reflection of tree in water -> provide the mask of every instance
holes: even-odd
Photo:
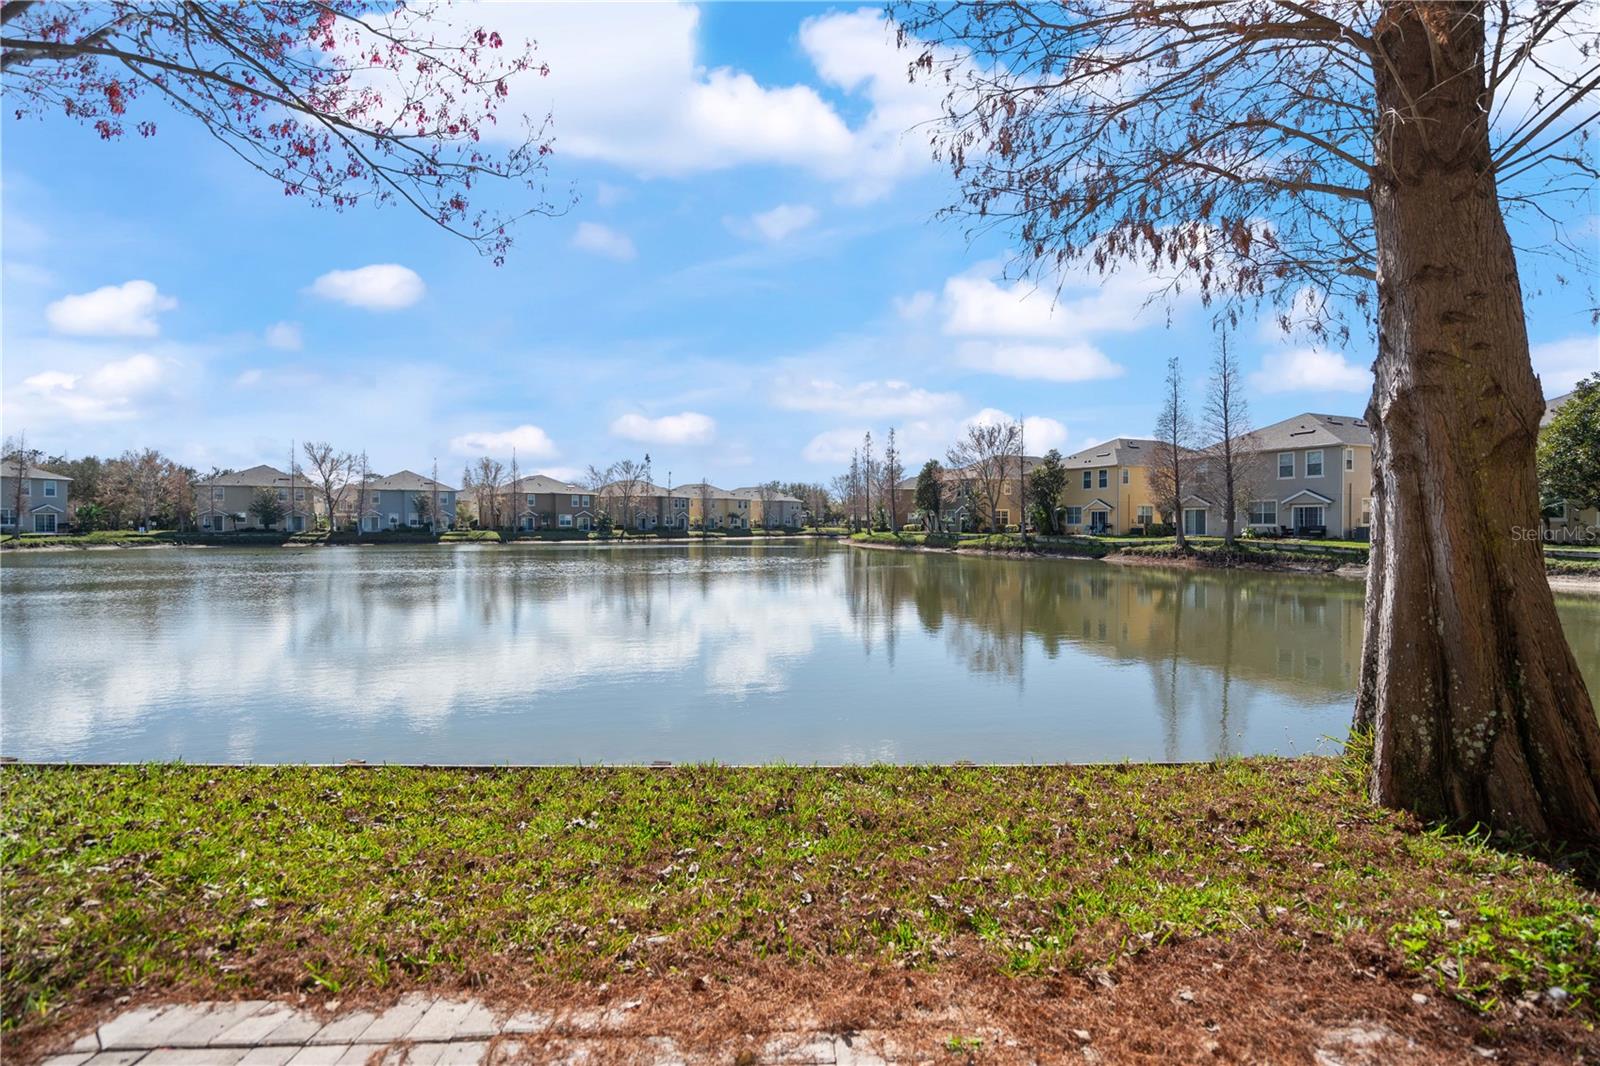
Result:
[[[1361,637],[1362,587],[1350,581],[1309,576],[1124,567],[1088,562],[999,560],[859,551],[849,567],[849,593],[864,648],[873,649],[901,608],[910,607],[927,633],[943,633],[951,655],[973,670],[1023,681],[1029,644],[1055,659],[1065,645],[1123,663],[1140,663],[1150,671],[1169,758],[1178,757],[1182,721],[1193,712],[1205,723],[1207,750],[1226,755],[1247,725],[1247,702],[1239,698],[1236,683],[1242,680],[1298,698],[1325,698],[1354,690]]]

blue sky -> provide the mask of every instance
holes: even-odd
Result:
[[[481,13],[482,24],[538,40],[552,76],[516,90],[512,101],[535,114],[554,108],[553,192],[577,191],[579,203],[561,218],[527,220],[503,268],[401,208],[333,213],[290,199],[178,116],[157,112],[158,136],[105,144],[90,130],[56,119],[6,119],[0,162],[4,428],[55,454],[113,453],[150,445],[199,468],[286,462],[291,440],[322,439],[368,454],[375,471],[438,468],[449,482],[477,454],[518,455],[523,469],[570,475],[585,465],[651,453],[657,477],[735,485],[834,475],[863,431],[900,427],[909,464],[942,452],[964,420],[1004,412],[1028,416],[1030,452],[1151,431],[1165,358],[1179,352],[1199,391],[1214,341],[1207,312],[1188,300],[1143,307],[1150,279],[1127,273],[1105,286],[1087,276],[1068,278],[1059,299],[1003,280],[1008,248],[997,234],[970,240],[959,224],[933,218],[957,191],[911,126],[936,114],[936,95],[904,83],[904,63],[875,8],[729,4],[703,6],[505,6]],[[1371,340],[1359,331],[1344,352],[1277,335],[1266,315],[1238,332],[1258,425],[1308,410],[1361,413],[1370,385]],[[1563,391],[1600,361],[1583,285],[1555,286],[1551,265],[1525,263],[1530,331],[1547,392]],[[1600,235],[1593,201],[1566,211],[1576,242],[1592,248]]]

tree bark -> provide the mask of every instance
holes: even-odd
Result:
[[[1540,544],[1535,449],[1543,395],[1531,365],[1516,259],[1501,212],[1482,105],[1484,28],[1479,4],[1418,2],[1389,6],[1378,24],[1381,58],[1374,64],[1379,126],[1372,205],[1377,239],[1379,334],[1374,393],[1367,413],[1374,435],[1375,516],[1356,724],[1375,732],[1370,790],[1375,801],[1439,819],[1522,833],[1544,842],[1600,843],[1600,725],[1555,611]]]

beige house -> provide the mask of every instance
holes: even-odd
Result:
[[[803,503],[798,498],[780,491],[766,490],[759,486],[732,489],[733,496],[749,501],[750,524],[757,524],[767,529],[778,528],[794,528],[800,526]]]
[[[992,524],[988,513],[990,501],[981,479],[959,469],[944,469],[939,477],[942,485],[940,527],[952,531],[982,531],[994,527],[1002,530],[1021,521],[1025,508],[1019,494],[1020,488],[1017,459],[1007,459],[1005,476],[998,481]],[[897,516],[901,523],[922,522],[923,517],[915,501],[918,474],[900,480],[895,486]],[[1037,456],[1022,456],[1022,472],[1031,472],[1043,459]]]
[[[41,467],[30,465],[24,470],[17,460],[10,460],[0,463],[0,529],[21,533],[53,533],[64,530],[70,521],[69,496],[72,479]]]
[[[730,531],[749,530],[751,522],[751,500],[705,482],[677,485],[670,490],[671,497],[688,499],[689,528],[699,528],[708,531]]]
[[[1149,475],[1161,443],[1153,439],[1119,437],[1066,456],[1062,461],[1067,473],[1065,487],[1058,502],[1061,527],[1070,533],[1126,533],[1143,530],[1162,519],[1151,489]]]
[[[196,482],[195,506],[197,520],[202,530],[216,533],[264,528],[258,518],[250,512],[250,507],[258,492],[265,491],[273,493],[285,513],[281,528],[294,532],[310,530],[315,526],[315,489],[302,473],[287,474],[269,465],[262,465]]]

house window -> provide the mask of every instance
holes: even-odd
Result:
[[[1254,526],[1277,526],[1277,502],[1273,500],[1250,501],[1248,512],[1248,524]]]
[[[1305,471],[1307,477],[1322,477],[1324,472],[1323,450],[1313,450],[1306,453]]]
[[[277,499],[281,502],[287,502],[288,498],[288,493],[286,489],[280,489],[277,490]]]
[[[1120,473],[1120,478],[1121,484],[1126,485],[1130,483],[1130,471],[1124,467]]]
[[[212,491],[212,498],[219,501],[225,499],[225,489],[221,487],[215,487]]]
[[[14,510],[9,508],[0,509],[0,526],[14,526],[16,523],[16,514]]]
[[[996,521],[998,526],[1003,527],[1009,524],[1009,511],[1005,509],[1000,509],[996,511]]]
[[[22,494],[25,496],[31,496],[31,480],[24,479],[21,486]]]
[[[1297,530],[1312,527],[1325,527],[1324,514],[1324,508],[1319,505],[1296,505],[1293,509],[1294,526]]]
[[[43,481],[43,495],[46,497],[55,497],[57,494],[57,486],[55,482],[51,481]]]
[[[1092,472],[1088,470],[1084,470],[1082,477],[1082,486],[1084,489],[1088,489],[1092,488]]]
[[[56,514],[49,512],[35,514],[33,517],[34,531],[40,533],[56,533]]]
[[[295,488],[294,493],[296,502],[303,502],[306,497],[306,490],[302,488]]]
[[[1364,527],[1370,527],[1372,523],[1372,498],[1363,498],[1362,505],[1360,525]]]
[[[1065,508],[1065,524],[1074,526],[1082,524],[1082,508],[1078,506],[1070,506]]]
[[[1153,506],[1149,505],[1143,505],[1137,508],[1137,522],[1142,526],[1148,526],[1154,523],[1154,517]]]
[[[1108,487],[1108,471],[1103,468],[1098,471],[1098,487],[1102,489]]]
[[[1355,452],[1353,448],[1345,448],[1343,453],[1344,469],[1352,472],[1355,468]]]
[[[570,528],[573,524],[573,517],[569,514],[561,514],[558,519],[559,526],[562,528]]]
[[[1206,534],[1206,510],[1199,508],[1188,508],[1183,510],[1183,525],[1185,534],[1191,536],[1202,536]]]
[[[570,506],[576,508],[582,506],[582,496],[575,494],[571,496]]]
[[[586,508],[591,506],[592,497],[588,495],[581,496],[582,506]]]
[[[1295,477],[1295,456],[1293,452],[1281,452],[1278,457],[1278,478],[1283,479],[1289,479]]]
[[[533,494],[527,494],[526,499],[526,507],[531,510],[534,506],[535,502]]]

